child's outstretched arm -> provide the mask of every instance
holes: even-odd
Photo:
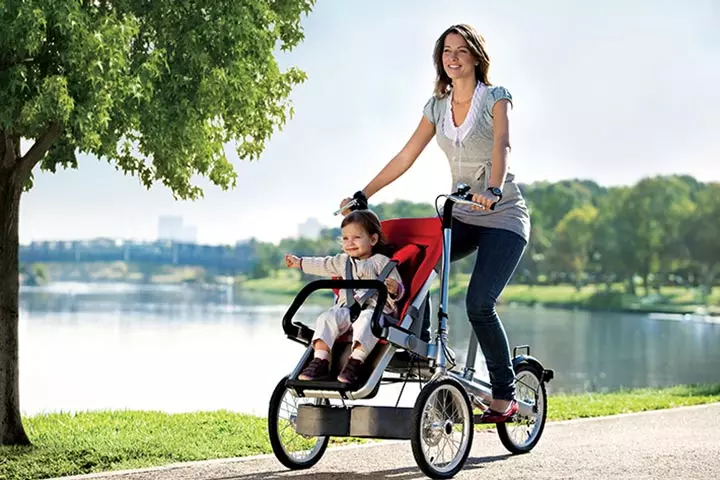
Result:
[[[301,268],[302,263],[302,259],[294,255],[290,254],[286,254],[285,257],[285,263],[288,268]]]
[[[342,253],[334,256],[318,257],[304,257],[300,258],[300,267],[303,272],[312,275],[330,277],[335,276],[344,277],[345,273],[347,258],[347,254]]]

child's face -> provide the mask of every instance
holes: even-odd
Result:
[[[350,256],[354,258],[364,259],[369,258],[372,254],[372,247],[378,242],[378,234],[370,235],[358,224],[352,223],[342,228],[342,233],[343,251]]]

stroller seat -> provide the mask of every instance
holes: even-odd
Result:
[[[431,283],[437,275],[434,269],[442,253],[441,221],[437,218],[419,218],[415,219],[392,219],[381,222],[388,246],[395,246],[391,260],[397,263],[397,267],[405,287],[405,297],[398,303],[399,315],[397,319],[387,315],[383,316],[383,326],[395,326],[412,333],[420,338],[423,319],[422,312],[427,303]],[[393,362],[393,372],[410,363],[404,360],[418,361],[403,351],[401,346],[391,344],[388,340],[381,338],[366,360],[366,378],[361,386],[349,386],[335,380],[310,382],[297,380],[297,375],[312,357],[312,347],[309,346],[304,359],[288,380],[287,386],[295,389],[301,396],[304,392],[313,396],[320,391],[332,390],[340,393],[344,398],[350,392],[357,392],[357,398],[371,398],[377,391],[382,373],[388,366],[395,353],[400,349],[399,358]],[[352,332],[348,333],[337,339],[332,351],[333,356],[331,378],[338,374],[350,355],[351,348]]]

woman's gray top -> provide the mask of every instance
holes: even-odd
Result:
[[[507,99],[512,102],[512,97],[506,88],[499,86],[486,86],[479,83],[473,96],[468,114],[462,125],[455,127],[450,110],[451,94],[442,98],[432,97],[424,107],[424,116],[435,126],[437,142],[448,158],[452,174],[452,192],[459,181],[469,185],[472,193],[481,193],[487,189],[492,165],[491,160],[493,148],[493,128],[492,109],[496,102],[502,99]],[[527,206],[509,168],[503,188],[503,197],[493,210],[472,210],[469,206],[455,205],[453,217],[465,223],[487,227],[505,229],[516,233],[528,241],[530,233],[530,219]]]

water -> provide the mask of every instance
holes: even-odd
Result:
[[[140,409],[173,412],[222,409],[265,415],[272,388],[298,361],[304,347],[285,338],[280,322],[288,305],[258,305],[251,299],[230,297],[226,290],[184,286],[138,286],[126,284],[56,284],[45,288],[24,288],[21,294],[20,349],[21,410],[25,413],[110,409]],[[682,383],[720,382],[720,324],[681,316],[660,316],[504,307],[500,312],[512,345],[529,344],[533,354],[557,374],[549,385],[551,392],[611,391],[624,387],[666,386]],[[470,329],[461,304],[451,305],[451,343],[462,362]],[[394,404],[400,387],[382,387],[380,396],[369,403]],[[304,305],[296,318],[310,324],[323,307]],[[411,407],[419,386],[409,386],[399,404]],[[480,354],[476,364],[480,376],[487,376]]]

